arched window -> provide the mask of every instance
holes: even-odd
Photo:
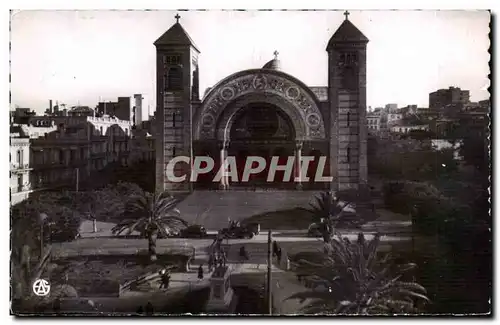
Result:
[[[18,150],[17,153],[17,161],[20,167],[21,166],[23,165],[23,157],[22,150]]]
[[[182,90],[183,88],[183,74],[182,67],[178,65],[177,66],[173,66],[169,68],[165,77],[165,90],[168,91],[175,91]]]

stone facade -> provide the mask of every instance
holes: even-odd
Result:
[[[366,50],[368,39],[348,20],[348,16],[331,38],[326,49],[328,58],[328,87],[309,87],[296,78],[280,70],[277,56],[262,68],[241,71],[223,79],[208,91],[201,102],[199,98],[198,63],[199,50],[178,21],[155,42],[157,53],[157,115],[160,122],[156,144],[157,160],[156,173],[157,191],[190,192],[198,185],[189,182],[190,164],[185,162],[177,163],[173,171],[166,170],[168,163],[178,156],[208,155],[215,158],[217,164],[222,164],[228,156],[244,152],[248,157],[264,152],[268,158],[279,152],[298,161],[305,156],[326,157],[327,173],[334,179],[329,183],[315,184],[303,184],[301,176],[305,176],[297,163],[294,167],[296,187],[311,186],[316,189],[330,189],[335,190],[354,189],[367,182],[366,142],[367,137],[366,114]],[[256,105],[275,109],[281,124],[288,123],[286,127],[281,126],[282,138],[256,138],[236,139],[233,135],[235,127],[238,123],[238,117]],[[187,175],[185,183],[173,183],[165,176],[170,172],[179,175]],[[235,180],[222,176],[219,188],[226,189],[236,184]],[[315,169],[321,160],[315,161]]]

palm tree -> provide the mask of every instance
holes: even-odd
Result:
[[[380,242],[380,235],[376,234],[373,240],[366,240],[362,232],[358,236],[358,240],[353,242],[337,233],[336,238],[332,238],[331,242],[326,244],[322,263],[301,260],[296,264],[299,274],[308,274],[307,279],[313,283],[316,289],[321,285],[325,290],[312,290],[295,294],[287,299],[298,299],[303,302],[308,301],[303,310],[305,313],[336,314],[379,314],[414,313],[418,311],[417,303],[430,301],[426,296],[426,289],[414,281],[406,282],[402,281],[403,273],[416,267],[413,263],[394,266],[389,263],[390,254],[385,255],[382,259],[377,257],[377,248]]]
[[[148,249],[151,262],[157,261],[156,248],[156,240],[159,233],[167,237],[172,231],[188,226],[187,222],[180,218],[180,212],[176,207],[179,201],[173,197],[165,193],[153,194],[154,193],[143,192],[142,194],[132,196],[126,205],[124,215],[130,218],[121,222],[112,228],[112,233],[118,235],[124,232],[128,235],[135,231],[137,231],[148,239]]]
[[[35,281],[43,276],[50,277],[50,273],[56,269],[58,265],[50,263],[51,257],[51,248],[50,244],[46,246],[42,252],[40,245],[40,240],[42,224],[40,222],[40,214],[42,214],[43,206],[34,201],[29,201],[15,206],[12,210],[11,233],[11,276],[13,307],[13,311],[18,313],[23,312],[34,313],[39,306],[48,305],[56,299],[65,296],[77,297],[77,292],[73,287],[66,285],[53,285],[49,295],[43,298],[33,295],[32,286]],[[36,265],[32,263],[38,259]],[[37,254],[40,250],[41,254]]]
[[[333,192],[327,191],[326,192],[322,192],[315,196],[314,202],[309,204],[309,206],[306,210],[321,220],[320,227],[325,242],[329,241],[334,229],[340,225],[345,226],[356,225],[356,220],[353,218],[352,213],[346,213],[347,208],[351,205],[351,202],[347,202],[341,201]]]

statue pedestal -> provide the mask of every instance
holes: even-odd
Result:
[[[219,312],[229,311],[234,294],[230,284],[230,271],[228,266],[223,266],[221,267],[216,267],[211,276],[210,281],[210,296],[209,300],[207,304],[207,311],[221,311]]]

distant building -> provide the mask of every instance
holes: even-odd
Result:
[[[10,189],[11,205],[16,204],[26,199],[32,190],[30,180],[30,139],[21,133],[10,133]]]
[[[133,112],[131,104],[131,97],[118,97],[117,102],[98,102],[98,115],[106,115],[113,116],[121,120],[133,122]]]
[[[483,110],[490,111],[491,109],[491,103],[490,99],[486,99],[486,100],[479,101],[478,103],[480,108],[485,109]]]
[[[46,120],[44,119],[38,120],[33,117],[27,120],[27,124],[19,124],[11,123],[11,133],[19,133],[21,136],[33,139],[36,138],[43,137],[52,132],[57,130],[57,126],[56,126],[54,121]]]
[[[460,154],[461,140],[456,141],[452,142],[446,139],[431,139],[431,145],[434,150],[439,151],[447,149],[453,149],[453,156],[455,160],[462,160],[462,158]]]
[[[367,113],[367,121],[368,131],[378,131],[380,130],[381,114],[380,110],[378,110],[371,112]]]
[[[394,112],[398,111],[398,105],[394,103],[390,104],[386,104],[385,109],[388,113]]]
[[[470,102],[470,92],[467,90],[462,90],[457,87],[450,87],[447,89],[440,89],[436,91],[429,94],[429,108],[434,109],[441,109],[449,105],[455,105],[457,104],[464,105]]]
[[[155,161],[155,137],[153,136],[151,128],[137,128],[133,130],[132,138],[130,142],[131,146],[129,159],[130,163],[141,161]]]
[[[143,98],[142,94],[135,94],[134,96],[133,117],[133,125],[141,125],[143,121],[147,119],[148,118],[144,118],[144,115],[145,111],[143,105]]]
[[[404,117],[400,109],[398,109],[397,104],[388,104],[383,108],[376,108],[371,112],[367,113],[367,123],[369,131],[388,131],[391,127],[391,126],[399,121]]]
[[[70,116],[95,116],[95,110],[87,106],[75,106],[68,110],[67,115]]]
[[[24,114],[25,110],[21,111],[23,124],[11,124],[11,159],[13,155],[13,147],[21,143],[27,143],[32,154],[23,154],[24,161],[29,164],[30,170],[29,176],[23,174],[23,193],[27,191],[26,182],[30,183],[29,191],[44,188],[51,188],[75,183],[77,173],[82,181],[89,173],[103,169],[109,162],[116,162],[127,166],[131,161],[129,157],[132,126],[130,121],[108,116],[95,116],[95,111],[89,107],[79,106],[66,111],[66,114],[60,114],[54,110],[51,115],[39,116],[28,114]],[[11,180],[11,193],[21,193],[18,187],[13,186],[16,180]]]
[[[102,170],[108,163],[115,162],[125,166],[129,163],[130,141],[130,122],[108,117],[96,117],[81,116],[77,118],[68,116],[69,124],[59,123],[57,131],[53,132],[42,138],[32,139],[32,184],[38,188],[48,188],[72,184],[76,185],[77,177],[82,180],[92,172]]]
[[[423,130],[429,131],[429,125],[425,124],[419,125],[411,125],[406,123],[402,121],[399,121],[390,127],[390,131],[393,133],[406,134],[412,132],[410,131]]]
[[[402,113],[401,113],[397,111],[391,111],[385,114],[387,114],[387,127],[389,128],[394,124],[401,120],[403,117]]]

